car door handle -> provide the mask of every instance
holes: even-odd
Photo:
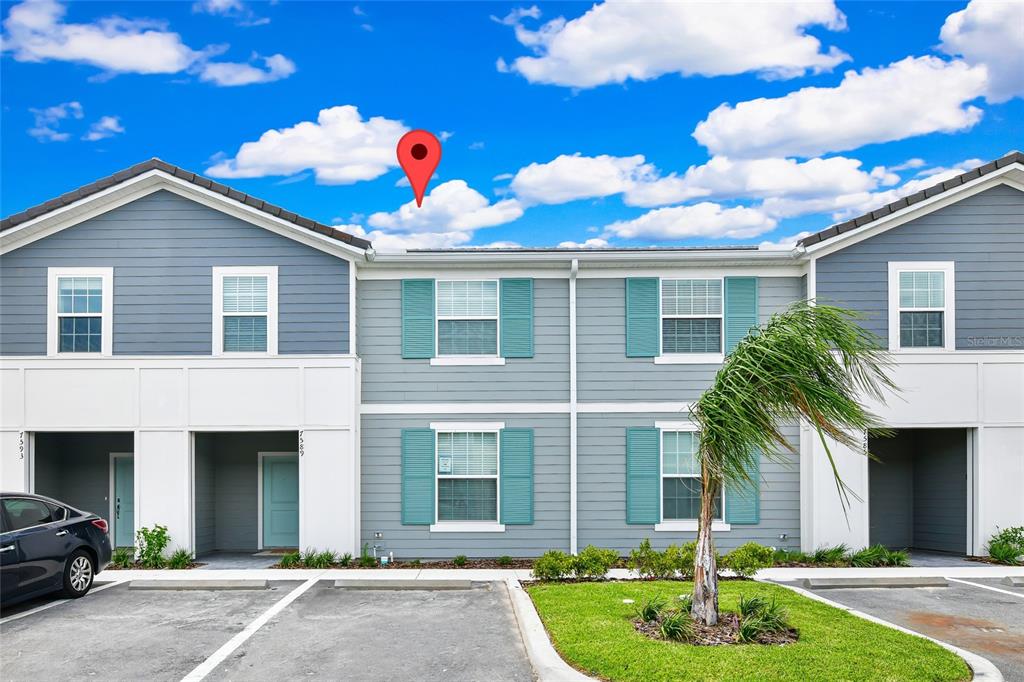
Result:
[[[64,536],[68,534],[68,530],[60,530],[62,531],[58,531],[55,535],[58,537]]]
[[[0,547],[0,553],[3,553],[7,552],[12,551],[16,548],[15,547],[14,545],[7,545],[9,546]]]

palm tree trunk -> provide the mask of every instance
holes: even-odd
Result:
[[[699,520],[699,526],[695,556],[694,590],[691,615],[696,620],[702,621],[706,625],[716,625],[719,619],[718,588],[716,556],[712,534],[712,525],[714,513],[714,503],[719,485],[717,481],[711,480],[710,476],[702,475],[701,506]]]

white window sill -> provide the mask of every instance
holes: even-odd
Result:
[[[656,524],[654,528],[655,532],[697,532],[699,523],[695,520],[676,520],[674,521],[669,521]],[[721,521],[712,521],[712,531],[731,531],[731,524]]]
[[[489,522],[440,522],[429,526],[430,532],[438,532],[465,533],[474,532],[497,533],[504,532],[505,528],[504,524]]]
[[[504,366],[507,360],[503,357],[483,356],[447,356],[431,358],[430,365],[435,366]]]
[[[890,354],[899,355],[908,355],[912,354],[919,355],[942,355],[957,351],[955,348],[930,347],[909,347],[905,348],[897,348],[889,350]]]
[[[654,364],[722,364],[724,361],[724,354],[718,353],[679,353],[675,354],[667,354],[654,357]]]

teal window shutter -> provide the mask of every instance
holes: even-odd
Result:
[[[401,281],[402,341],[402,357],[408,359],[421,359],[434,357],[435,343],[435,284],[433,279],[407,279]]]
[[[534,326],[533,322],[534,306],[533,279],[500,279],[500,356],[507,358],[531,358],[534,354]]]
[[[760,501],[760,453],[745,467],[750,481],[738,481],[730,483],[726,486],[725,497],[726,522],[731,524],[750,525],[759,523]]]
[[[660,307],[659,296],[660,280],[656,278],[626,278],[626,357],[655,357],[659,355],[660,345]]]
[[[435,432],[428,428],[402,429],[401,438],[401,522],[405,525],[429,525],[435,522]]]
[[[726,277],[725,282],[725,306],[724,310],[725,328],[725,354],[733,351],[742,339],[746,337],[751,328],[759,326],[758,297],[758,281],[756,277]]]
[[[651,427],[628,427],[626,431],[626,523],[647,525],[660,523],[660,429]]]
[[[534,440],[533,429],[523,428],[507,428],[500,431],[500,522],[509,525],[524,525],[533,523],[534,493],[533,477],[534,463]]]

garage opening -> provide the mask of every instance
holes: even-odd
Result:
[[[298,432],[242,432],[194,433],[195,540],[197,557],[214,553],[253,553],[264,550],[297,548],[299,543],[299,509]]]
[[[968,551],[968,456],[969,428],[921,429],[899,429],[892,437],[869,436],[869,451],[880,459],[869,461],[869,492],[870,542],[894,549],[912,549],[963,555]]]
[[[130,432],[39,432],[34,434],[33,447],[33,471],[34,491],[61,501],[73,507],[96,514],[109,521],[111,542],[119,547],[133,547],[135,530],[134,511],[134,435]]]

